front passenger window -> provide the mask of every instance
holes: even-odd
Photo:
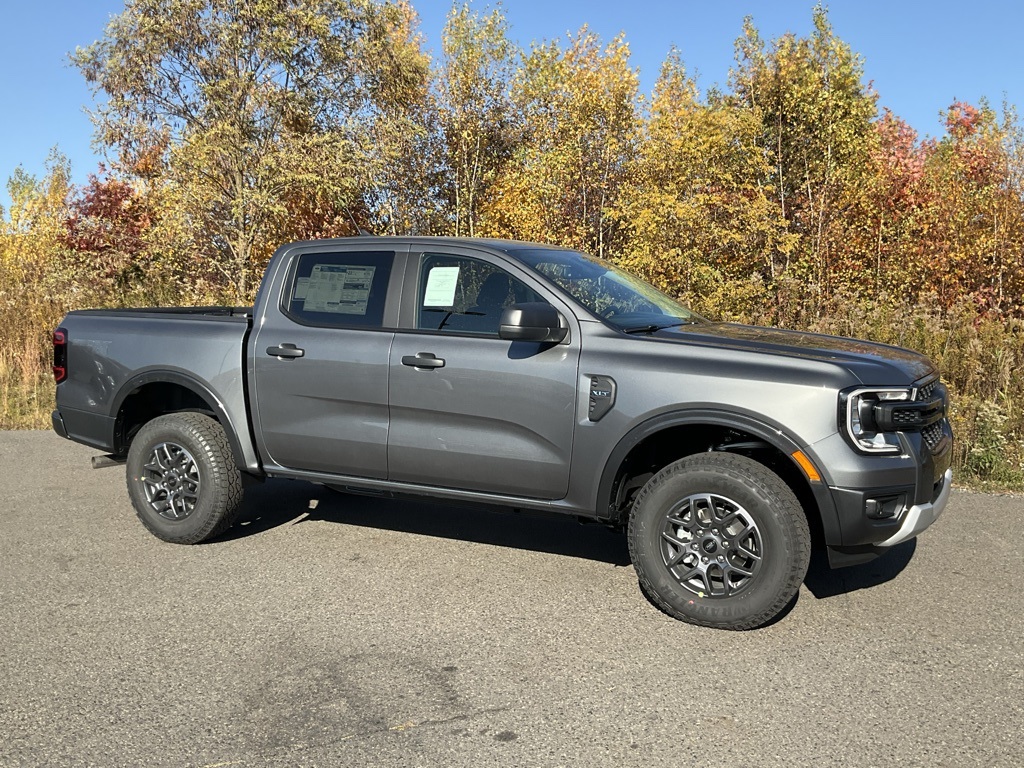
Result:
[[[417,328],[425,330],[490,335],[497,336],[503,310],[517,303],[546,301],[522,282],[495,265],[472,258],[426,253],[422,258],[417,309]]]

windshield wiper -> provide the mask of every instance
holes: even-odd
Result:
[[[692,321],[679,320],[681,321],[664,324],[650,324],[627,328],[622,329],[624,333],[631,334],[639,334],[652,333],[664,329],[688,324]]]

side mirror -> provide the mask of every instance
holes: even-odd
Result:
[[[512,341],[526,341],[556,343],[561,342],[569,332],[557,310],[552,306],[544,302],[519,303],[505,308],[500,319],[499,338]]]

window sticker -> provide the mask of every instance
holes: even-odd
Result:
[[[309,278],[304,277],[297,279],[294,292],[294,300],[305,300],[308,294]]]
[[[459,276],[460,266],[452,267],[434,267],[429,270],[423,303],[423,307],[452,307],[455,302],[455,295]]]
[[[366,315],[375,266],[319,264],[314,266],[305,288],[303,311],[323,312],[352,315]],[[296,295],[302,289],[297,280]]]

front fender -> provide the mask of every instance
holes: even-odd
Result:
[[[837,511],[830,491],[827,470],[811,448],[800,443],[781,426],[762,416],[739,410],[699,405],[694,407],[657,414],[636,425],[620,439],[611,452],[601,475],[598,500],[610,500],[615,480],[619,470],[629,453],[644,440],[664,430],[687,425],[709,425],[736,429],[751,434],[782,452],[799,468],[792,456],[798,449],[814,464],[822,478],[822,482],[808,482],[818,508],[826,541],[838,541],[840,529]],[[611,504],[608,509],[611,515]]]

